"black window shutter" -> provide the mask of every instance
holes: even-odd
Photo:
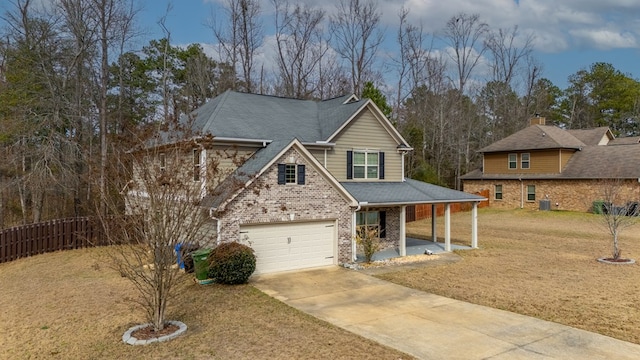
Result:
[[[300,185],[304,185],[305,183],[305,165],[297,165],[297,184]]]
[[[353,151],[347,151],[347,170],[346,175],[347,173],[347,179],[353,179]]]
[[[378,173],[379,175],[379,179],[384,179],[385,177],[385,172],[384,170],[385,166],[384,161],[385,157],[384,156],[384,152],[379,152],[379,169]]]
[[[278,184],[280,185],[284,185],[285,183],[285,173],[286,165],[284,164],[278,164]]]
[[[385,238],[386,236],[386,212],[384,211],[380,211],[379,214],[380,235],[379,237],[381,238]]]

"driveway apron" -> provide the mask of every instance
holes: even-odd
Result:
[[[421,359],[640,359],[640,345],[550,322],[505,311],[468,303],[403,287],[356,271],[333,266],[302,271],[263,275],[252,278],[251,284],[265,293],[295,308],[354,333]]]

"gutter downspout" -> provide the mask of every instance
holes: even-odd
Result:
[[[219,245],[221,242],[221,219],[215,217],[214,214],[214,208],[210,208],[209,210],[209,214],[210,218],[216,221],[216,245]]]
[[[520,181],[521,185],[521,195],[520,208],[523,209],[524,205],[524,185],[522,179],[522,178],[517,179]]]

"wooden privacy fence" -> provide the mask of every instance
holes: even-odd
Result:
[[[420,205],[407,206],[406,215],[406,221],[408,222],[431,218],[432,218],[432,204],[418,204]],[[472,210],[472,203],[450,203],[450,209],[451,213],[464,212]],[[445,204],[439,203],[441,204],[436,204],[436,216],[443,216],[445,211]],[[474,194],[488,199],[490,194],[488,190],[484,190]],[[489,207],[489,201],[478,202],[478,208]]]
[[[58,219],[40,223],[0,230],[0,263],[11,261],[20,258],[54,251],[83,248],[107,244],[100,223],[94,219],[86,217]]]

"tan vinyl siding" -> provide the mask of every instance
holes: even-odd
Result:
[[[346,152],[352,150],[360,150],[381,151],[385,153],[385,179],[380,181],[402,181],[402,156],[397,150],[397,143],[378,121],[369,110],[365,110],[346,128],[339,134],[335,140],[336,145],[334,149],[327,152],[327,170],[340,181],[346,181]],[[314,154],[322,164],[324,155],[322,154],[322,161],[314,151]]]
[[[325,150],[319,149],[313,149],[308,151],[310,151],[310,152],[320,164],[324,166],[325,164]],[[332,150],[327,149],[327,153]]]
[[[216,186],[230,174],[243,162],[247,159],[255,152],[257,148],[249,147],[214,146],[202,151],[206,151],[206,164],[200,164],[206,171],[206,187],[211,190]],[[198,182],[193,180],[194,163],[193,160],[193,148],[189,147],[185,147],[178,149],[174,148],[170,148],[163,150],[155,150],[151,151],[145,157],[143,163],[150,168],[154,175],[159,178],[161,176],[160,167],[160,154],[164,154],[165,160],[165,168],[166,176],[173,178],[179,178],[185,181],[192,182],[195,187],[200,187],[205,179],[201,178]],[[143,188],[140,170],[136,165],[134,168],[134,181],[139,189]]]
[[[492,153],[484,154],[484,165],[483,174],[507,174],[511,173],[534,174],[544,174],[559,173],[560,154],[560,150],[545,150],[541,151],[530,151],[530,167],[527,169],[522,169],[521,166],[522,153],[528,152],[517,152],[517,169],[508,169],[508,157],[509,153]]]

